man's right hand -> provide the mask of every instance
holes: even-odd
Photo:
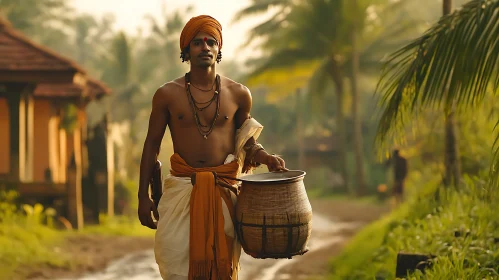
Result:
[[[158,227],[152,218],[151,213],[152,212],[157,222],[159,219],[159,214],[157,209],[152,199],[146,197],[144,198],[139,198],[138,213],[139,219],[142,225],[152,229],[156,229]]]

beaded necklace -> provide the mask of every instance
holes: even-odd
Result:
[[[197,128],[200,134],[207,140],[208,135],[212,132],[219,115],[220,105],[220,88],[221,86],[220,77],[217,73],[215,80],[216,88],[213,95],[211,99],[205,102],[197,102],[192,95],[190,88],[191,85],[190,80],[190,73],[185,73],[185,83],[186,91],[190,105],[191,105],[195,120]],[[210,106],[216,99],[216,110],[210,126],[202,124],[198,115],[198,111],[202,111]]]

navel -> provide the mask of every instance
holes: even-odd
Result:
[[[184,116],[183,114],[179,114],[178,117],[179,120],[181,120],[185,117]]]

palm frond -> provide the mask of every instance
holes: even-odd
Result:
[[[314,73],[310,79],[308,87],[308,91],[309,91],[311,95],[315,95],[321,98],[324,96],[328,81],[330,80],[330,76],[329,72],[332,67],[331,64],[331,59],[327,59],[322,62],[322,63],[315,73]]]
[[[248,45],[255,39],[261,37],[267,36],[271,36],[275,30],[278,30],[281,25],[285,20],[286,19],[278,19],[277,17],[273,17],[268,20],[254,27],[250,30],[249,35],[247,39],[244,44],[244,45]]]
[[[252,4],[236,13],[234,17],[233,18],[232,22],[235,23],[245,18],[266,12],[271,8],[274,7],[281,7],[289,5],[289,1],[285,0],[254,0]]]
[[[307,90],[307,99],[313,109],[314,110],[310,110],[310,114],[315,118],[327,115],[326,104],[324,100],[327,94],[332,95],[331,92],[334,92],[335,88],[332,85],[331,76],[329,72],[332,68],[330,59],[325,59],[309,80]]]
[[[404,111],[413,112],[425,107],[443,107],[449,109],[454,103],[460,108],[471,105],[477,105],[482,99],[490,82],[499,80],[498,70],[499,62],[499,1],[472,0],[457,11],[442,18],[422,36],[394,53],[390,56],[377,87],[376,93],[382,93],[382,104],[384,108],[378,129],[378,140],[382,142],[387,134],[399,120]],[[494,89],[497,90],[497,82]]]
[[[292,67],[300,63],[305,62],[309,62],[314,59],[320,57],[317,53],[311,52],[305,49],[283,49],[271,54],[268,58],[261,60],[264,63],[255,68],[249,75],[250,78],[262,74],[263,72],[275,69],[281,69],[287,67]]]
[[[149,14],[144,16],[145,19],[148,20],[151,26],[151,30],[153,33],[154,34],[159,37],[162,37],[166,34],[163,34],[163,31],[158,22],[156,18]]]

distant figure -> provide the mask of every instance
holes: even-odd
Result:
[[[393,152],[393,157],[386,162],[386,166],[393,165],[394,181],[392,192],[397,204],[403,201],[404,191],[404,182],[407,176],[408,170],[407,159],[399,155],[399,150],[395,149]]]

